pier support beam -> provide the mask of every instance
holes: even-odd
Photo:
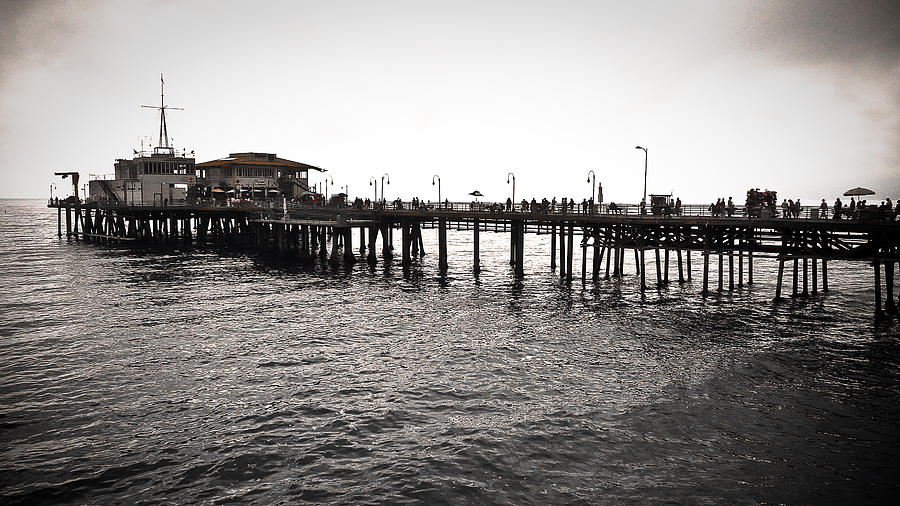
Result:
[[[378,233],[378,228],[375,224],[371,224],[369,228],[367,261],[371,264],[374,264],[376,261],[376,245]]]
[[[565,233],[566,227],[564,222],[559,224],[559,263],[560,277],[564,279],[565,278],[566,254],[566,247],[565,249],[566,242]]]
[[[679,279],[679,283],[685,283],[683,267],[682,249],[676,250],[677,254],[677,259]]]
[[[812,283],[811,292],[813,295],[817,295],[818,275],[818,271],[817,266],[818,262],[816,258],[812,258]]]
[[[729,269],[729,291],[733,292],[735,287],[734,272],[734,260],[733,245],[729,245],[728,259]]]
[[[703,283],[702,294],[706,296],[709,292],[708,288],[709,272],[709,252],[710,251],[706,250],[701,253],[703,257]]]
[[[827,293],[829,290],[828,281],[827,260],[822,258],[822,291]]]
[[[793,261],[793,268],[792,291],[792,297],[796,298],[798,295],[798,282],[799,266],[798,259],[794,258]]]
[[[551,271],[555,269],[557,264],[556,257],[556,225],[552,223],[550,230],[550,238],[551,242],[550,246],[551,254],[551,265],[550,263]]]
[[[661,275],[660,252],[658,246],[655,250],[655,264],[656,268],[657,288],[661,288],[663,284]]]
[[[752,286],[753,282],[753,253],[751,250],[748,254],[748,269],[747,284]]]
[[[691,250],[687,250],[685,251],[686,261],[687,277],[687,281],[692,281],[692,277],[691,256]]]
[[[594,240],[592,262],[592,280],[597,281],[599,278],[599,273],[601,265],[602,259],[602,249],[599,241],[599,237],[596,237]]]
[[[667,247],[664,251],[664,264],[663,283],[668,286],[669,280],[669,268],[670,252]]]
[[[646,284],[645,273],[646,269],[645,262],[645,250],[642,248],[639,253],[639,257],[640,257],[638,266],[640,277],[640,291],[643,293],[646,289]]]
[[[806,298],[809,294],[808,283],[808,259],[804,257],[803,260],[803,289],[802,296]]]
[[[885,272],[886,298],[885,309],[887,313],[893,314],[897,314],[897,306],[894,300],[894,266],[895,262],[885,262]]]
[[[473,241],[474,245],[473,254],[473,269],[476,273],[480,272],[480,220],[477,218],[474,219]],[[550,254],[553,254],[552,250]]]
[[[875,292],[875,315],[879,316],[883,315],[882,304],[881,279],[881,262],[877,260],[873,262],[875,278],[874,284]]]
[[[566,264],[566,281],[567,285],[570,285],[572,281],[573,255],[574,243],[574,225],[571,221],[568,226],[568,238]]]
[[[782,288],[783,277],[784,267],[784,259],[781,257],[778,258],[778,264],[779,262],[775,297],[774,300],[779,302],[782,298],[781,296]]]
[[[516,250],[515,257],[516,255],[515,275],[520,278],[524,276],[524,242],[526,226],[526,222],[523,220],[518,222],[514,229],[513,233],[517,235],[516,242]]]
[[[724,287],[723,288],[724,262],[723,253],[720,251],[718,254],[718,292],[722,292]]]
[[[446,271],[448,267],[447,236],[447,222],[446,218],[439,218],[438,242],[439,270]]]
[[[404,220],[400,222],[401,230],[402,252],[402,257],[401,266],[408,267],[411,263],[411,246],[412,240],[410,226],[410,224]]]

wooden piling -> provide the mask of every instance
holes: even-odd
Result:
[[[568,229],[568,237],[566,265],[566,282],[569,286],[572,281],[572,277],[574,245],[574,224],[571,222],[569,222]]]
[[[779,256],[778,263],[779,263],[777,279],[775,298],[774,300],[777,301],[781,300],[782,285],[783,279],[784,265],[785,259]]]
[[[371,264],[373,264],[377,261],[376,252],[377,236],[378,238],[379,228],[373,223],[369,228],[367,261]]]
[[[442,271],[446,271],[448,267],[447,235],[447,219],[442,217],[443,218],[439,218],[439,242],[438,246],[439,268]]]
[[[516,277],[524,277],[524,244],[525,232],[527,224],[525,220],[520,220],[517,225],[514,232],[517,236],[516,243],[516,258],[515,273]]]
[[[564,222],[559,224],[559,263],[560,277],[565,279],[566,255],[565,224]]]
[[[692,280],[691,256],[691,251],[689,249],[685,251],[686,260],[687,280],[690,281]]]
[[[701,253],[703,257],[703,283],[702,294],[706,296],[709,292],[708,288],[709,270],[709,250],[705,250]]]
[[[66,207],[66,234],[67,238],[72,236],[72,222],[71,209],[68,207]]]
[[[677,259],[679,279],[679,283],[685,283],[683,267],[682,251],[680,248],[676,250],[677,255]]]
[[[874,283],[875,291],[875,313],[877,317],[883,314],[882,305],[881,277],[880,261],[877,260],[873,262],[875,279]]]
[[[724,278],[724,260],[723,253],[720,251],[718,254],[718,291],[722,292],[724,288],[723,282]]]
[[[660,257],[660,251],[658,247],[654,249],[655,255],[655,264],[656,268],[657,286],[658,288],[662,286],[661,268]]]
[[[792,297],[798,297],[798,285],[799,263],[797,258],[793,258],[793,268],[792,291]]]
[[[806,297],[809,295],[808,284],[808,260],[805,256],[803,259],[803,289],[802,296]]]
[[[476,273],[480,272],[480,220],[477,218],[474,219],[473,241],[474,245],[473,256],[473,268]],[[551,250],[551,256],[553,253]]]
[[[605,279],[609,279],[610,277],[610,264],[612,256],[612,248],[608,246],[608,247],[604,248],[606,249],[606,260],[605,275]]]
[[[669,281],[669,266],[670,252],[667,247],[664,251],[664,263],[663,280],[663,284],[668,285]]]
[[[599,237],[595,237],[593,246],[592,269],[592,280],[598,280],[602,259],[602,249],[600,244]]]
[[[402,259],[401,263],[405,268],[411,264],[411,244],[412,242],[410,226],[406,220],[402,220],[400,224],[401,228],[402,254]]]
[[[729,249],[728,254],[729,274],[729,291],[734,291],[735,284],[734,275],[734,257],[733,250],[734,249]],[[733,246],[729,245],[729,248]]]
[[[640,276],[640,290],[642,293],[646,290],[645,273],[646,269],[645,262],[645,251],[642,247],[639,254],[640,258],[638,267]]]
[[[550,226],[550,238],[551,242],[550,246],[551,254],[551,265],[550,263],[551,271],[555,269],[557,265],[556,254],[556,227],[555,223]]]
[[[827,272],[827,260],[822,258],[822,291],[827,293],[829,290]]]
[[[752,286],[753,282],[753,252],[749,250],[748,255],[748,263],[747,284]]]
[[[587,240],[588,238],[587,229],[584,229],[583,235],[582,246],[582,275],[581,277],[582,285],[586,285],[586,279],[587,257]]]
[[[359,250],[360,257],[366,257],[366,228],[362,225],[359,229],[359,241],[360,245]]]
[[[516,261],[517,243],[519,236],[516,228],[520,222],[516,221],[511,222],[510,241],[510,246],[509,251],[510,255],[509,262],[510,265],[514,266],[516,265]]]
[[[885,309],[887,313],[893,314],[897,314],[897,306],[894,300],[894,266],[895,262],[891,261],[885,263],[885,274],[886,296]]]
[[[812,258],[812,281],[811,292],[813,295],[817,294],[818,275],[817,268],[817,264],[818,262],[816,258]]]

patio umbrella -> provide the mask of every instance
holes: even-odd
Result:
[[[214,193],[225,193],[225,190],[224,190],[220,188],[215,188],[212,190],[210,190]]]
[[[863,196],[874,195],[877,193],[867,188],[860,187],[856,187],[849,190],[844,193],[843,196]]]
[[[468,194],[475,197],[477,202],[477,197],[480,197],[484,195],[480,192],[481,191],[475,190],[472,192]]]

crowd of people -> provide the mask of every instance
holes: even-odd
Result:
[[[867,204],[866,200],[862,199],[857,202],[851,196],[849,204],[845,206],[838,197],[834,204],[832,218],[836,220],[844,218],[849,219],[872,219],[892,221],[896,221],[900,213],[900,201],[894,206],[890,198],[883,200],[880,205],[871,205]],[[824,217],[828,214],[828,207],[824,198],[820,206],[820,214]]]

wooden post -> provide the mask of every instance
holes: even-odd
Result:
[[[366,229],[363,225],[359,229],[359,238],[360,246],[359,251],[360,257],[366,256]]]
[[[606,247],[606,266],[605,279],[609,279],[610,277],[610,262],[613,255],[612,252],[612,248],[613,247],[610,246]]]
[[[747,284],[752,286],[753,282],[753,252],[749,250],[748,255],[748,271]]]
[[[822,291],[827,293],[829,290],[828,284],[827,269],[827,260],[822,258]]]
[[[411,243],[410,248],[410,253],[412,258],[417,258],[419,255],[419,241],[417,235],[419,234],[419,230],[416,223],[412,223],[408,226],[410,226],[409,237]]]
[[[58,217],[58,237],[60,237],[61,239],[62,234],[62,230],[61,225],[62,227],[62,209],[57,203]]]
[[[875,313],[877,317],[883,314],[882,305],[881,278],[880,265],[880,260],[873,261],[874,268],[875,280]]]
[[[374,223],[369,226],[368,247],[368,251],[367,260],[370,264],[374,264],[377,260],[376,253],[376,245],[379,229]]]
[[[439,270],[444,271],[448,268],[447,247],[447,222],[446,218],[439,218],[439,243],[438,247],[439,261]]]
[[[885,262],[885,272],[886,298],[885,309],[889,314],[897,314],[897,307],[894,298],[894,291],[893,287],[894,281],[894,261]]]
[[[792,297],[797,297],[798,293],[798,280],[799,282],[798,275],[799,271],[798,270],[799,263],[797,258],[793,258],[793,269],[792,292]]]
[[[352,243],[352,227],[348,227],[341,229],[344,234],[344,263],[354,263],[356,260],[353,250]]]
[[[802,296],[806,297],[809,295],[808,284],[808,260],[805,256],[803,259],[803,289]]]
[[[510,255],[509,264],[515,266],[516,262],[517,242],[518,238],[517,227],[519,223],[518,221],[514,221],[511,223],[510,238]]]
[[[400,224],[401,228],[402,254],[402,261],[401,263],[405,268],[411,264],[411,242],[412,244],[410,225],[406,220],[402,220]]]
[[[687,276],[687,280],[690,281],[692,280],[691,257],[691,252],[689,249],[685,251],[686,261]]]
[[[382,245],[382,255],[384,260],[386,264],[389,263],[389,259],[393,258],[392,247],[391,235],[392,227],[392,223],[388,222],[383,222],[381,227]]]
[[[668,286],[669,280],[669,266],[670,252],[667,247],[664,251],[664,266],[663,283]]]
[[[708,294],[709,262],[709,250],[705,250],[701,253],[704,258],[703,273],[703,288],[701,293],[704,295]]]
[[[642,293],[646,290],[645,275],[645,269],[646,271],[645,262],[645,251],[642,247],[640,250],[640,258],[638,267],[640,272],[640,289]]]
[[[588,236],[586,228],[583,233],[582,250],[582,285],[586,285],[586,278],[587,256],[587,238]]]
[[[66,227],[67,233],[66,231],[67,238],[72,236],[72,223],[71,208],[67,207],[66,208]]]
[[[743,287],[743,250],[739,250],[738,255],[738,287],[741,288]]]
[[[723,291],[724,261],[723,253],[720,251],[718,254],[718,291],[721,292]]]
[[[328,257],[327,244],[327,227],[323,226],[319,228],[321,234],[319,242],[320,250],[320,256],[324,259]],[[335,246],[337,244],[335,240]]]
[[[816,258],[812,258],[812,286],[811,291],[813,295],[817,294],[818,275],[817,268],[817,263],[818,263]]]
[[[734,259],[733,250],[729,249],[728,255],[729,265],[729,291],[734,291],[734,285],[735,287],[734,278]],[[731,248],[731,244],[729,247]]]
[[[602,259],[602,249],[600,245],[599,238],[596,238],[593,246],[592,267],[592,280],[598,280]]]
[[[563,278],[565,277],[566,256],[565,239],[565,222],[559,224],[559,261],[560,277]]]
[[[656,268],[657,286],[658,288],[662,286],[661,268],[660,259],[660,251],[658,247],[655,250],[655,262]]]
[[[685,279],[684,280],[683,264],[682,255],[682,251],[680,248],[676,250],[677,255],[677,259],[679,278],[679,283],[684,283]]]
[[[426,254],[424,247],[424,243],[422,235],[421,226],[421,222],[416,222],[414,225],[416,232],[416,239],[418,243],[418,249],[420,257],[424,257]]]
[[[516,241],[516,256],[515,275],[518,277],[524,277],[524,241],[526,225],[525,220],[520,220],[514,228],[514,232],[517,236]]]
[[[776,291],[775,296],[775,301],[781,300],[782,283],[783,279],[784,265],[784,259],[780,256],[778,260],[779,263],[777,279]]]
[[[473,268],[476,273],[480,272],[480,221],[477,217],[474,220],[473,240],[474,244],[473,259]],[[553,253],[551,250],[551,256]]]
[[[635,248],[634,250],[636,274],[640,274],[640,267],[638,266],[639,260],[639,255],[638,248]]]
[[[557,264],[556,255],[556,227],[555,223],[550,226],[550,235],[551,243],[550,247],[551,251],[551,270],[555,269]]]
[[[568,229],[568,237],[566,265],[566,281],[567,285],[570,285],[572,280],[573,258],[574,248],[573,242],[574,240],[574,224],[571,222],[569,222]]]

